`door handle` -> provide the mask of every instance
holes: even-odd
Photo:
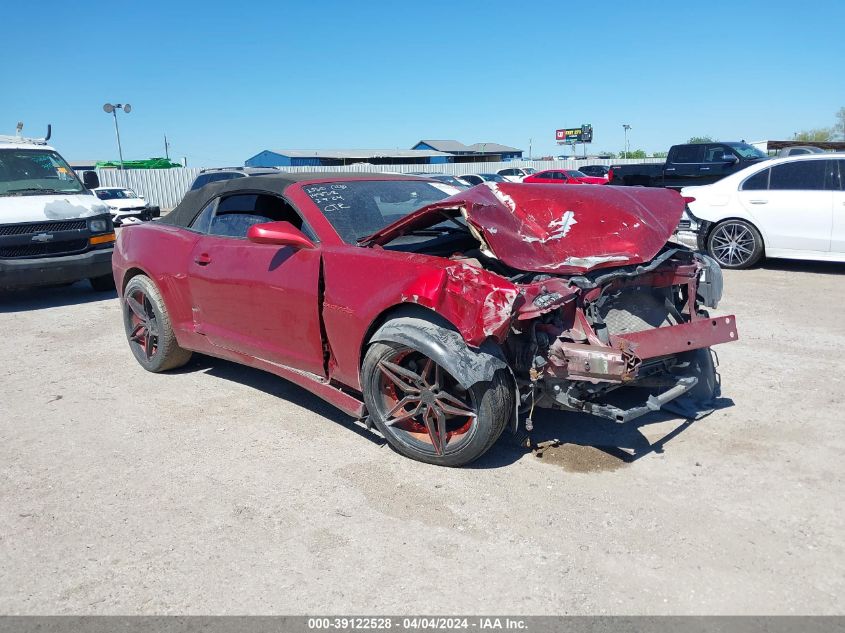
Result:
[[[676,168],[672,167],[673,168],[667,168],[663,171],[676,171]]]
[[[195,263],[201,266],[205,266],[211,263],[211,256],[206,253],[201,253],[194,259]]]
[[[699,167],[700,171],[707,171],[711,169],[710,167]]]
[[[760,204],[767,204],[768,200],[761,200],[757,199],[759,200],[749,200],[750,203],[759,205]]]

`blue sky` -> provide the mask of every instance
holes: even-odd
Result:
[[[0,134],[12,134],[17,120],[24,120],[26,134],[41,135],[47,123],[53,123],[53,143],[68,160],[117,158],[112,118],[101,110],[105,101],[132,103],[132,114],[119,113],[125,159],[163,155],[163,134],[171,140],[171,157],[187,156],[190,166],[237,164],[266,148],[409,148],[421,138],[503,143],[527,149],[531,137],[535,155],[560,153],[553,140],[555,128],[593,123],[595,142],[589,151],[619,151],[623,145],[622,123],[631,124],[631,149],[663,150],[694,135],[708,135],[725,140],[789,138],[796,130],[833,125],[835,112],[845,104],[845,2],[834,0],[808,2],[756,1],[647,2],[532,3],[462,0],[395,1],[203,2],[80,3],[54,1],[8,5],[4,10],[4,53],[0,67]]]

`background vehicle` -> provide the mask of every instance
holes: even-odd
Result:
[[[746,268],[759,262],[763,257],[845,261],[845,153],[823,153],[780,158],[754,165],[710,185],[684,188],[680,191],[688,203],[686,223],[695,235],[699,248],[708,253],[724,268]]]
[[[609,184],[629,186],[662,187],[677,189],[682,187],[709,184],[759,161],[769,159],[766,154],[754,147],[742,142],[713,142],[705,143],[676,145],[671,148],[665,163],[626,165],[612,165],[609,174]]]
[[[130,189],[118,187],[99,187],[92,190],[95,196],[104,202],[111,209],[113,225],[119,226],[130,217],[149,222],[153,216],[153,210],[143,197]]]
[[[120,233],[114,259],[115,280],[122,293],[125,331],[133,356],[148,371],[159,372],[185,364],[194,350],[264,369],[301,385],[348,413],[375,425],[395,450],[413,459],[445,466],[463,465],[485,453],[507,426],[517,431],[516,408],[550,407],[625,422],[668,405],[696,417],[718,393],[718,381],[708,346],[737,339],[733,316],[711,319],[702,306],[716,307],[721,294],[720,269],[709,257],[666,243],[684,208],[678,195],[664,190],[621,191],[610,187],[540,187],[506,182],[477,186],[449,197],[445,185],[405,175],[330,173],[273,175],[211,184],[187,195],[179,206],[159,222],[142,224]],[[607,396],[624,387],[638,405],[621,405]]]
[[[198,189],[208,183],[238,178],[249,176],[275,174],[279,173],[279,169],[273,168],[229,167],[231,168],[213,168],[203,169],[191,185],[190,190]]]
[[[607,183],[606,179],[602,177],[594,177],[588,176],[578,170],[574,170],[552,169],[543,171],[524,178],[523,183],[554,184],[598,184],[602,185]]]
[[[409,175],[416,175],[436,180],[451,185],[460,189],[466,189],[471,187],[472,185],[461,177],[453,176],[448,174],[440,173],[413,172],[409,172]]]
[[[506,178],[497,174],[471,174],[459,176],[461,179],[467,182],[472,186],[473,186],[487,182],[494,182],[498,183],[503,182],[509,182]]]
[[[521,182],[525,177],[537,173],[536,169],[529,167],[523,168],[509,168],[500,170],[496,173],[511,182]]]
[[[588,176],[595,177],[599,177],[604,178],[605,182],[609,179],[608,177],[609,167],[602,165],[586,165],[578,167],[578,171],[579,171]]]
[[[113,288],[111,261],[115,236],[110,210],[81,183],[75,173],[55,149],[45,144],[50,135],[44,139],[28,139],[14,136],[0,137],[0,288],[19,288],[70,283],[88,278],[95,290],[107,290]],[[98,186],[96,173],[90,172],[87,183],[90,188]]]
[[[778,153],[778,157],[785,157],[799,155],[824,153],[823,149],[813,146],[793,146],[782,148]]]

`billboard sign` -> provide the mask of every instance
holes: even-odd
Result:
[[[592,124],[585,124],[577,128],[566,128],[556,130],[556,140],[559,144],[592,143]]]

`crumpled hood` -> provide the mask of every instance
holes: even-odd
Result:
[[[79,193],[75,194],[35,195],[17,196],[0,196],[0,224],[35,222],[46,220],[60,220],[81,218],[110,213],[110,209],[101,201],[93,195]]]
[[[642,263],[651,260],[666,243],[676,228],[684,208],[684,202],[678,193],[669,189],[604,186],[569,187],[551,184],[485,183],[417,211],[385,228],[364,241],[370,244],[384,244],[408,230],[433,225],[443,220],[445,209],[460,209],[469,224],[478,231],[492,253],[504,263],[518,270],[565,274],[582,273],[593,269]]]

